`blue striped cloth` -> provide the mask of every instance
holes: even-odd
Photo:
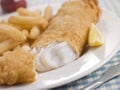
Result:
[[[111,67],[119,63],[120,63],[120,51],[118,51],[114,57],[106,64],[96,71],[83,78],[68,84],[63,86],[52,89],[53,90],[79,90],[92,82],[100,78],[101,75]],[[97,89],[95,90],[120,90],[120,77],[118,77],[104,84],[100,87]]]
[[[106,70],[115,65],[119,63],[120,63],[120,51],[118,51],[114,57],[106,64],[96,71],[85,77],[76,81],[70,83],[66,85],[52,89],[53,90],[78,90],[89,84],[94,81],[98,79]],[[100,0],[100,6],[105,8],[115,13],[119,16],[120,16],[120,0]],[[120,77],[118,77],[104,84],[96,90],[120,90]],[[27,0],[28,2],[28,6],[34,6],[34,5],[36,6],[42,4],[57,3],[61,3],[67,0]]]

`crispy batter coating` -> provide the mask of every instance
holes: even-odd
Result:
[[[50,24],[47,29],[35,42],[32,47],[44,47],[55,41],[60,42],[67,41],[69,45],[73,47],[73,48],[76,52],[78,56],[78,58],[81,54],[83,50],[85,45],[86,45],[89,29],[92,23],[97,23],[99,19],[101,12],[101,11],[98,5],[98,0],[71,0],[71,1],[64,3],[62,7],[57,14],[51,21]]]
[[[35,71],[34,62],[34,55],[29,51],[28,51],[21,47],[17,47],[14,51],[5,53],[1,58],[0,56],[0,85],[10,85],[22,83],[26,83],[31,82],[35,80],[35,75],[36,75]]]
[[[77,53],[78,57],[80,56],[83,49],[87,41],[87,39],[89,28],[91,25],[91,23],[96,23],[99,19],[101,10],[100,9],[98,5],[98,0],[71,0],[70,2],[66,2],[62,7],[57,14],[51,21],[47,29],[35,42],[32,47],[43,47],[55,41],[59,42],[66,41],[72,46]],[[34,60],[34,55],[29,51],[23,48],[19,47],[14,50],[15,51],[5,53],[1,58],[0,56],[0,85],[12,85],[16,84],[23,83],[31,82],[35,80],[35,75],[36,75],[35,71]]]

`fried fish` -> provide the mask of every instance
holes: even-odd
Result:
[[[14,51],[10,51],[5,53],[1,58],[0,56],[0,85],[10,85],[22,83],[26,83],[30,82],[35,81],[36,75],[34,61],[35,63],[34,59],[35,55],[34,54],[33,55],[31,51],[26,48],[26,49],[22,47],[17,47]]]
[[[75,60],[80,57],[80,56],[82,53],[87,42],[89,29],[92,23],[97,23],[100,17],[101,11],[101,10],[98,4],[98,0],[72,0],[63,4],[62,6],[55,17],[52,19],[48,27],[42,35],[36,40],[32,46],[33,49],[34,47],[33,51],[36,51],[37,54],[36,61],[37,70],[40,71],[45,71],[49,70],[62,66]]]

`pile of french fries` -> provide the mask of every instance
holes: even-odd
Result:
[[[17,11],[18,15],[16,16],[10,16],[8,19],[8,21],[4,21],[4,20],[0,22],[0,55],[1,55],[7,51],[13,50],[13,49],[19,45],[26,45],[30,46],[34,41],[35,40],[36,40],[38,36],[40,36],[41,33],[44,32],[44,31],[48,25],[49,22],[52,17],[52,8],[51,6],[47,6],[45,10],[43,17],[42,14],[40,10],[31,11],[21,7],[22,8],[17,9]]]

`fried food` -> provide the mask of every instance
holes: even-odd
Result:
[[[29,51],[21,47],[17,47],[14,51],[5,53],[1,58],[0,56],[0,85],[12,85],[22,83],[26,83],[30,82],[35,81],[35,75],[36,77],[34,62],[34,55]]]
[[[75,60],[81,55],[87,42],[89,29],[92,23],[97,23],[99,19],[101,12],[101,10],[98,5],[98,0],[71,0],[71,1],[64,3],[62,7],[58,12],[56,16],[51,20],[49,25],[48,27],[42,35],[40,36],[39,37],[32,46],[32,47],[36,49],[36,54],[37,52],[38,56],[36,59],[37,64],[38,66],[42,65],[42,68],[36,68],[40,71],[45,71],[53,69],[57,67],[62,66]],[[67,52],[62,48],[66,47],[66,50],[70,52]],[[66,58],[67,56],[71,59]],[[63,43],[64,42],[68,43],[67,44]],[[54,43],[55,41],[55,44],[51,44]],[[73,53],[72,55],[70,54]],[[69,57],[70,56],[72,57]]]
[[[52,7],[51,6],[47,6],[45,10],[44,17],[45,19],[49,21],[52,17]]]
[[[29,34],[28,30],[24,29],[23,28],[22,32],[26,37],[27,39]]]
[[[101,11],[98,5],[98,0],[72,0],[63,4],[61,9],[60,9],[55,17],[51,19],[52,13],[52,8],[50,7],[46,8],[45,14],[43,18],[41,15],[41,12],[37,11],[38,10],[34,11],[37,13],[31,13],[31,11],[29,11],[23,8],[19,9],[18,12],[20,16],[12,16],[8,19],[8,23],[4,22],[1,22],[0,26],[0,30],[1,34],[0,35],[4,35],[4,34],[8,37],[10,37],[10,39],[6,38],[0,43],[0,55],[3,54],[0,58],[0,85],[12,85],[22,83],[26,83],[35,81],[36,71],[35,73],[35,69],[36,67],[38,71],[45,71],[53,69],[62,66],[75,60],[79,57],[80,57],[82,53],[87,42],[87,40],[89,29],[92,23],[97,23],[99,19],[101,12]],[[42,28],[44,32],[40,35],[39,28]],[[29,47],[32,43],[32,51],[30,47]],[[36,40],[33,45],[33,41],[37,38],[37,40]],[[48,21],[50,20],[49,27],[48,25]],[[26,37],[25,42],[23,36]],[[35,54],[32,53],[34,52]]]
[[[3,34],[7,35],[7,36],[12,38],[13,39],[17,41],[25,41],[26,40],[26,36],[23,34],[22,33],[20,30],[12,26],[3,24],[0,24],[0,33]]]
[[[32,39],[36,39],[40,34],[40,30],[38,26],[33,26],[30,31],[29,38]]]
[[[5,34],[0,34],[0,42],[1,42],[8,39],[8,36],[4,35]]]
[[[21,16],[33,16],[31,17],[40,16],[41,15],[41,11],[39,10],[32,11],[28,10],[25,8],[22,7],[17,9],[17,13]]]
[[[47,27],[48,23],[48,21],[41,16],[37,17],[33,17],[27,16],[28,17],[24,16],[11,16],[8,20],[10,23],[24,26],[25,25],[26,26],[30,25],[31,27],[37,25],[35,26],[40,26],[44,29]]]
[[[23,42],[18,42],[11,39],[7,39],[9,40],[2,41],[0,44],[0,55],[6,51],[13,49],[22,43]]]
[[[48,18],[49,20],[52,16],[52,9],[49,5],[46,9],[45,15],[43,16],[40,15],[42,14],[41,11],[38,9],[37,9],[33,11],[31,11],[25,8],[22,8],[22,7],[17,10],[18,16],[12,16],[8,18],[8,21],[3,20],[1,21],[0,22],[0,54],[1,56],[4,52],[14,49],[16,46],[21,45],[24,43],[29,43],[31,45],[36,38],[37,40],[37,38],[45,29],[48,25],[48,20],[49,22]],[[46,16],[47,18],[47,19],[45,18]]]

